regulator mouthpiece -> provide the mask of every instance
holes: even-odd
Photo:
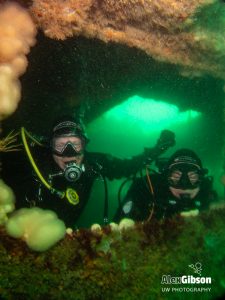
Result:
[[[68,180],[70,182],[76,182],[80,177],[82,173],[83,172],[85,171],[84,166],[85,165],[80,166],[76,164],[77,163],[73,161],[68,163],[67,164],[64,170],[63,174],[67,181]]]

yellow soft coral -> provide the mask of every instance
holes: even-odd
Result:
[[[4,5],[0,6],[0,120],[4,119],[16,110],[20,97],[21,90],[18,78],[21,75],[25,72],[27,65],[26,55],[29,53],[30,47],[34,45],[35,41],[36,29],[34,23],[26,10],[14,3]]]
[[[56,214],[52,211],[48,210],[44,210],[37,207],[33,208],[23,208],[16,211],[13,214],[9,219],[6,224],[6,230],[9,235],[15,238],[22,238],[27,244],[30,248],[36,251],[44,251],[51,247],[66,235],[66,228],[63,221],[59,220]]]
[[[12,212],[15,208],[15,198],[13,192],[10,187],[8,187],[1,179],[0,182],[0,223],[1,225],[5,223],[8,219],[8,213]]]

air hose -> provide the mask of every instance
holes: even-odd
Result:
[[[71,188],[67,188],[65,192],[53,188],[45,179],[42,175],[37,166],[34,160],[28,145],[26,135],[34,142],[39,146],[43,146],[40,142],[27,132],[25,128],[23,126],[21,129],[21,135],[23,144],[28,158],[34,170],[42,184],[53,194],[57,195],[60,199],[66,198],[70,204],[75,205],[79,203],[79,197],[76,191]]]

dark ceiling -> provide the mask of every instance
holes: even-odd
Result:
[[[223,81],[210,77],[203,77],[191,78],[181,76],[177,66],[155,61],[139,50],[116,44],[110,43],[106,44],[98,40],[90,40],[83,38],[75,38],[64,41],[57,41],[49,39],[39,33],[36,45],[32,48],[28,58],[29,66],[25,75],[21,78],[22,88],[22,98],[18,110],[2,124],[7,130],[24,126],[36,133],[43,134],[57,116],[75,111],[79,106],[84,113],[84,121],[87,123],[131,95],[136,94],[166,101],[178,105],[180,109],[196,109],[216,117],[222,123],[222,109],[224,94],[222,89]]]

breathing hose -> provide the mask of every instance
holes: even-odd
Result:
[[[76,191],[71,188],[67,188],[65,192],[64,191],[60,191],[56,189],[53,188],[45,179],[42,175],[37,166],[34,160],[30,150],[27,142],[26,135],[34,142],[38,145],[41,146],[43,146],[40,142],[27,132],[25,128],[23,126],[21,129],[21,135],[23,144],[28,158],[34,170],[42,184],[53,194],[56,194],[60,199],[66,198],[70,204],[75,205],[79,203],[79,197]]]

